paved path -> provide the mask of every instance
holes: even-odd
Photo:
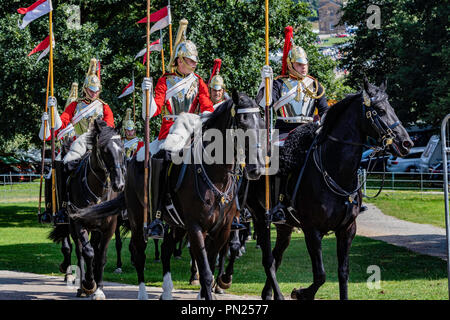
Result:
[[[86,298],[76,298],[76,288],[66,286],[63,277],[41,275],[28,273],[9,271],[0,271],[0,300],[32,300],[36,299],[45,300],[86,300]],[[104,292],[108,300],[136,300],[138,295],[138,286],[109,282],[105,282],[104,287]],[[188,290],[173,290],[173,298],[176,300],[197,300],[198,291]],[[250,296],[238,296],[227,294],[215,295],[217,300],[252,300],[261,298]],[[148,299],[158,300],[163,288],[156,287],[147,287]]]
[[[384,241],[391,244],[407,248],[412,251],[437,257],[447,261],[446,233],[444,228],[435,227],[431,225],[414,223],[398,219],[391,216],[384,215],[374,204],[364,203],[370,209],[358,215],[357,222],[357,234],[363,236],[369,237],[373,239]]]

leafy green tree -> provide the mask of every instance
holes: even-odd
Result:
[[[448,1],[428,0],[349,0],[344,10],[344,15],[341,22],[360,27],[347,48],[347,57],[341,62],[351,72],[347,83],[354,87],[360,86],[364,74],[368,76],[370,80],[379,83],[384,79],[388,79],[388,91],[391,103],[396,109],[401,120],[406,123],[423,123],[437,125],[450,110],[450,101],[448,85],[449,54],[449,39],[448,35],[450,7]],[[378,5],[381,10],[381,29],[368,29],[366,19],[370,17],[366,12],[368,6],[373,4]]]
[[[139,133],[143,133],[140,113],[141,99],[140,83],[145,74],[145,67],[141,61],[134,60],[135,54],[145,47],[146,25],[135,23],[146,15],[146,1],[111,0],[65,1],[53,0],[54,14],[54,28],[56,45],[54,59],[55,94],[58,99],[61,113],[72,82],[77,81],[81,87],[91,57],[97,57],[102,63],[102,91],[101,98],[109,104],[115,115],[116,126],[121,121],[127,107],[132,107],[132,96],[121,99],[116,98],[134,74],[136,82],[136,116]],[[181,17],[189,20],[187,35],[198,47],[200,62],[196,72],[208,81],[215,57],[223,60],[221,73],[224,77],[228,90],[237,89],[254,96],[261,80],[260,71],[265,61],[264,18],[264,3],[260,1],[218,0],[171,0],[174,40]],[[4,0],[0,9],[0,83],[0,94],[4,107],[0,109],[0,151],[6,142],[16,139],[21,145],[25,141],[39,145],[37,134],[44,105],[48,63],[47,57],[35,65],[36,56],[27,57],[27,53],[48,35],[48,17],[42,17],[34,21],[24,30],[18,30],[17,20],[22,18],[15,9],[29,5],[34,1],[22,0]],[[296,44],[303,46],[307,52],[310,63],[310,73],[319,79],[327,89],[327,95],[342,95],[342,84],[334,79],[334,62],[320,55],[314,43],[316,35],[311,31],[308,19],[311,13],[308,3],[285,0],[270,0],[270,54],[281,52],[284,41],[284,26],[293,25]],[[154,85],[161,74],[161,56],[157,51],[150,54],[151,75],[154,79]],[[70,5],[79,5],[81,12],[81,28],[69,28]],[[168,27],[163,30],[166,71],[169,58]],[[167,1],[157,0],[151,2],[153,12],[167,5]],[[154,137],[158,131],[160,118],[151,121],[151,133]],[[270,62],[278,74],[281,69],[281,62]],[[159,38],[159,32],[151,35],[151,42]]]

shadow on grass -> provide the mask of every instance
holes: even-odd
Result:
[[[31,202],[30,203],[16,204],[0,204],[0,228],[15,227],[35,227],[46,226],[39,223],[37,214],[38,212],[38,207],[35,203]],[[42,212],[44,209],[42,207]]]

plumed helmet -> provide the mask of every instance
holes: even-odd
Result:
[[[225,85],[222,76],[218,75],[215,75],[211,80],[210,85],[209,83],[209,88],[212,88],[216,90],[225,89]]]
[[[175,63],[175,58],[188,58],[198,63],[198,54],[196,46],[192,41],[186,39],[186,31],[188,23],[187,19],[182,19],[179,23],[179,27],[177,33],[174,46],[175,50],[170,60],[169,64],[169,68],[173,68]]]
[[[123,128],[126,130],[134,130],[135,128],[135,123],[131,119],[131,115],[132,109],[130,108],[129,107],[126,111],[126,115],[123,124]]]
[[[225,89],[224,79],[219,74],[222,62],[221,59],[215,59],[213,69],[210,80],[209,79],[208,86],[209,88],[213,88],[216,90]]]
[[[66,102],[65,107],[66,107],[71,103],[77,100],[78,98],[78,84],[77,82],[73,82],[71,86],[71,88],[69,96]]]
[[[305,51],[302,47],[293,45],[291,49],[288,54],[288,61],[292,64],[296,62],[303,64],[308,64],[308,62],[307,55]]]
[[[175,57],[182,58],[188,58],[196,62],[198,62],[198,54],[196,46],[192,41],[188,40],[185,41],[180,43],[176,48]]]
[[[98,63],[97,59],[93,58],[92,58],[90,62],[90,64],[83,86],[83,91],[87,88],[95,92],[99,91],[102,88],[100,80],[97,73],[98,67]]]

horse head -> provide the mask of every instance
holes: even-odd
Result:
[[[250,98],[244,93],[233,91],[232,96],[233,104],[234,104],[231,111],[235,120],[235,125],[237,129],[241,129],[244,133],[243,140],[238,137],[238,158],[241,157],[240,163],[245,162],[246,168],[245,172],[247,179],[252,180],[259,179],[262,174],[264,174],[265,164],[265,160],[263,152],[264,138],[261,134],[263,129],[265,129],[265,124],[261,116],[259,107],[254,100]],[[245,155],[245,160],[241,159]],[[245,142],[247,138],[248,143]]]
[[[124,146],[119,131],[106,125],[106,123],[102,120],[98,119],[94,120],[93,131],[97,142],[93,151],[97,153],[98,159],[103,168],[109,175],[112,185],[113,190],[116,192],[120,192],[124,189],[125,183],[125,171]]]
[[[380,145],[393,154],[399,156],[405,156],[414,145],[405,129],[398,118],[393,108],[388,101],[388,96],[386,92],[387,82],[385,81],[378,87],[369,83],[369,82],[365,76],[362,93],[363,99],[363,103],[366,133],[369,136],[377,140]]]

